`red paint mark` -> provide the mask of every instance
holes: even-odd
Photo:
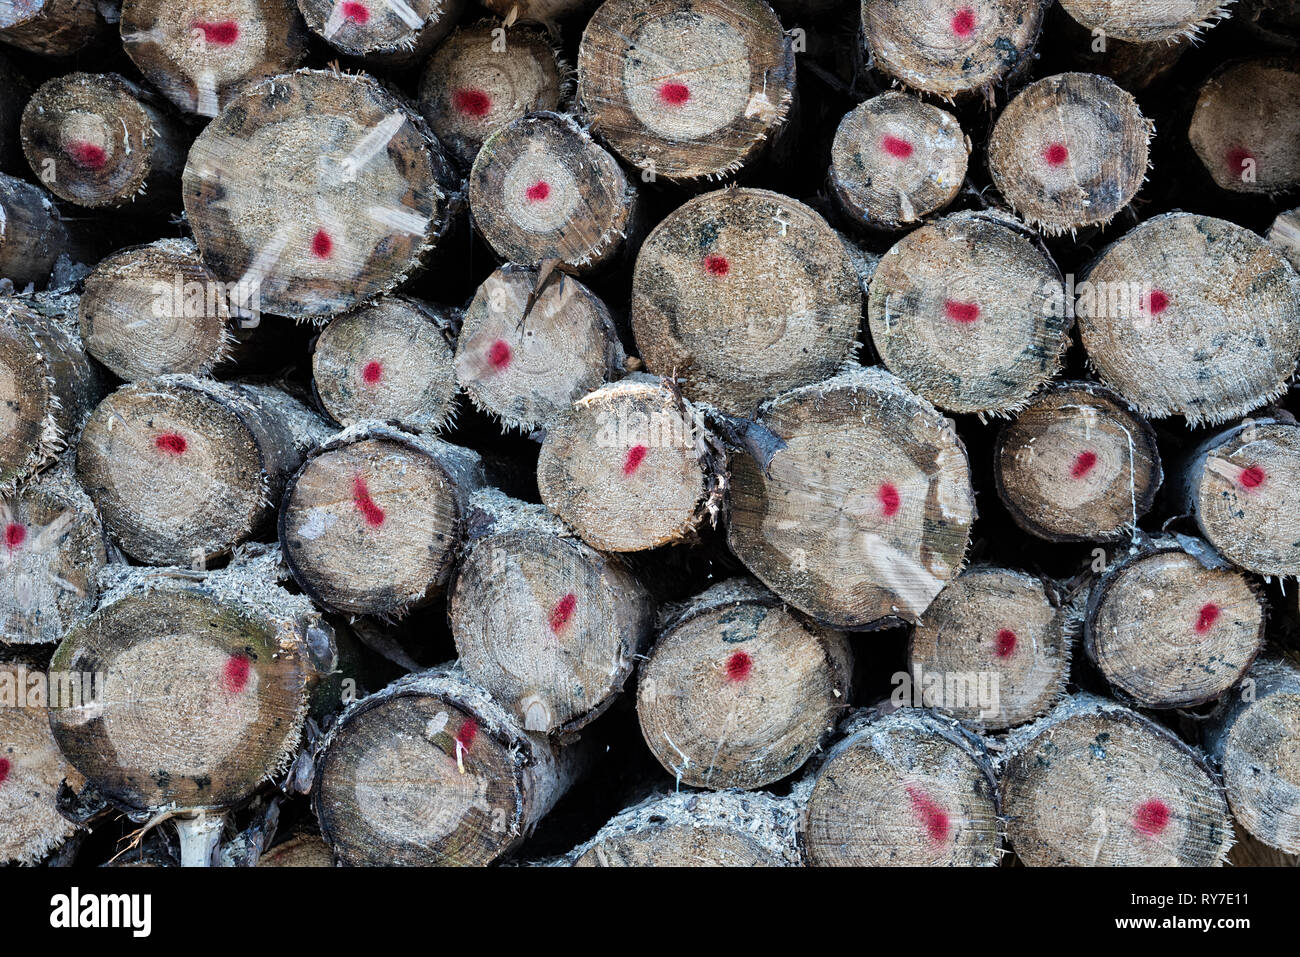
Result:
[[[1154,837],[1164,831],[1168,824],[1171,814],[1170,808],[1162,801],[1158,799],[1150,799],[1139,806],[1134,815],[1133,823],[1136,830],[1147,836]]]
[[[1168,295],[1164,292],[1160,290],[1154,290],[1148,297],[1147,305],[1150,315],[1158,315],[1167,309],[1170,300]]]
[[[636,445],[629,449],[625,458],[622,471],[625,477],[633,475],[638,469],[642,463],[647,453],[648,449],[646,445]]]
[[[362,372],[363,381],[368,385],[375,385],[382,379],[383,373],[383,367],[381,362],[372,360],[365,365]]]
[[[0,758],[0,786],[4,783],[10,772],[11,764],[9,758]]]
[[[483,117],[490,112],[492,105],[491,96],[482,90],[471,88],[457,90],[453,93],[452,100],[454,108],[463,114],[475,117]]]
[[[577,601],[576,596],[572,593],[568,593],[558,602],[552,610],[549,619],[549,625],[552,632],[557,634],[570,620],[576,607]]]
[[[364,477],[358,475],[354,478],[353,487],[353,503],[361,513],[366,523],[372,527],[378,527],[382,525],[385,519],[385,514],[382,508],[377,505],[369,493],[367,482]]]
[[[967,38],[973,34],[977,25],[975,13],[970,7],[962,9],[955,14],[951,21],[951,29],[958,37]]]
[[[912,144],[906,140],[890,135],[886,135],[882,141],[882,147],[889,155],[901,159],[909,158],[913,153],[914,149]]]
[[[499,339],[491,344],[488,353],[488,361],[495,369],[500,370],[504,369],[510,364],[512,356],[512,352],[508,343],[503,340]]]
[[[351,0],[342,4],[342,12],[345,19],[350,20],[359,25],[365,25],[368,21],[370,17],[370,12],[364,4]]]
[[[250,673],[251,663],[248,657],[242,654],[236,654],[229,657],[224,666],[222,676],[222,685],[226,693],[233,695],[241,693],[247,685]]]
[[[997,658],[1002,659],[1010,658],[1014,654],[1017,643],[1017,636],[1014,631],[1007,629],[1002,629],[997,632],[995,647],[995,654]]]
[[[540,180],[528,187],[525,192],[526,199],[531,203],[537,203],[542,202],[548,199],[551,191],[550,185],[545,181]]]
[[[230,20],[214,22],[195,21],[192,27],[203,32],[206,43],[222,46],[233,45],[239,39],[240,31],[237,22]]]
[[[328,233],[323,229],[319,229],[313,237],[311,245],[313,254],[318,258],[324,259],[330,257],[332,253],[334,244],[332,239]]]
[[[890,483],[884,483],[878,491],[878,496],[885,517],[892,517],[899,510],[901,503],[901,497],[896,487]]]
[[[66,153],[77,166],[93,171],[97,171],[103,168],[107,163],[107,153],[102,147],[85,141],[75,141],[68,144],[65,148]]]
[[[1233,173],[1238,174],[1244,172],[1248,168],[1248,164],[1254,163],[1255,159],[1252,153],[1243,147],[1237,146],[1229,151],[1227,155],[1227,163],[1229,168]]]
[[[24,542],[27,536],[27,529],[24,525],[16,523],[11,523],[6,526],[4,538],[7,548],[11,551],[20,547]]]
[[[690,90],[686,85],[679,82],[668,81],[660,85],[658,92],[661,102],[670,106],[682,106],[690,100]]]
[[[1093,469],[1097,462],[1098,458],[1095,452],[1091,450],[1085,450],[1076,457],[1071,469],[1071,476],[1076,479],[1080,479],[1084,477]]]
[[[1199,611],[1198,618],[1195,627],[1196,632],[1200,633],[1204,633],[1211,629],[1220,616],[1221,610],[1219,606],[1213,603],[1206,603]]]
[[[704,268],[712,275],[719,277],[723,277],[729,274],[730,268],[729,258],[717,255],[708,255],[703,260]]]
[[[746,680],[751,673],[753,664],[751,656],[743,651],[737,651],[728,658],[725,668],[727,679],[732,682],[740,682]]]
[[[965,303],[947,299],[945,303],[945,313],[949,319],[961,323],[970,323],[976,321],[980,315],[980,306],[976,303]]]
[[[155,437],[155,445],[158,450],[168,455],[179,456],[186,452],[188,444],[184,436],[177,433],[165,433]]]
[[[1056,167],[1062,166],[1069,159],[1069,152],[1067,147],[1061,143],[1051,143],[1043,153],[1044,160],[1051,166]]]
[[[479,729],[477,721],[472,718],[467,718],[458,730],[455,736],[455,740],[463,751],[468,751],[476,738]]]
[[[1257,488],[1265,482],[1267,475],[1264,469],[1257,465],[1253,465],[1241,471],[1239,478],[1241,485],[1248,489],[1253,489]]]
[[[922,790],[908,786],[907,792],[913,811],[924,825],[931,840],[936,843],[941,843],[948,838],[950,830],[949,816],[938,803]]]

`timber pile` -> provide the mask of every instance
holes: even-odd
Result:
[[[0,6],[0,864],[294,866],[537,863],[572,866],[1300,864],[1300,431],[1295,383],[1300,343],[1300,24],[1288,4],[1103,0],[411,0],[125,0],[111,24],[92,0],[29,0]]]

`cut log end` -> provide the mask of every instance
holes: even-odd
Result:
[[[1274,195],[1300,186],[1300,60],[1262,59],[1232,64],[1212,77],[1201,89],[1188,131],[1191,145],[1218,187],[1235,192]]]
[[[1153,3],[1148,0],[1061,0],[1061,5],[1072,18],[1090,30],[1101,30],[1107,36],[1136,43],[1174,42],[1184,38],[1194,39],[1229,14],[1231,0],[1196,0],[1179,3]]]
[[[345,54],[365,59],[377,65],[403,65],[421,59],[451,30],[465,5],[465,0],[411,0],[407,2],[386,2],[382,0],[297,0],[297,6],[311,31]]]

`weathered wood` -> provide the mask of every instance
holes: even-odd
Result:
[[[100,510],[105,526],[122,550],[137,560],[154,564],[198,565],[223,554],[263,529],[272,515],[281,490],[308,450],[329,433],[323,421],[292,396],[273,386],[249,383],[223,383],[186,376],[163,376],[122,386],[101,402],[88,420],[77,447],[77,478]]]
[[[72,73],[46,81],[32,96],[24,110],[20,127],[23,150],[36,177],[56,196],[82,206],[97,208],[147,204],[156,206],[174,198],[189,142],[183,127],[152,94],[116,73]]]
[[[951,422],[882,368],[857,368],[817,384],[789,391],[763,407],[757,422],[776,437],[776,450],[765,470],[746,454],[733,456],[728,544],[752,573],[793,606],[834,628],[865,629],[901,621],[916,622],[945,584],[961,571],[975,512],[967,453]]]
[[[904,708],[885,715],[870,708],[846,719],[842,728],[846,736],[831,748],[812,776],[805,809],[804,838],[809,866],[998,866],[1002,854],[997,787],[984,741],[954,722],[921,709]]]
[[[1184,416],[1190,425],[1223,423],[1257,408],[1283,392],[1300,355],[1300,278],[1277,250],[1253,232],[1224,220],[1187,213],[1169,213],[1149,219],[1104,250],[1079,285],[1078,322],[1083,344],[1102,381],[1116,389],[1143,414],[1153,417]]]
[[[871,281],[867,312],[872,341],[884,364],[920,395],[943,410],[1006,416],[1017,411],[1056,374],[1069,340],[1071,321],[1060,270],[1026,227],[1000,214],[962,211],[910,232],[882,257]]]
[[[696,197],[665,218],[646,240],[636,262],[629,317],[640,353],[650,372],[679,379],[686,397],[737,415],[751,416],[761,401],[792,388],[825,379],[855,353],[861,317],[861,293],[856,270],[843,242],[818,213],[793,199],[767,190],[727,188]]]
[[[379,66],[404,65],[422,59],[452,28],[466,5],[465,0],[412,0],[401,3],[375,2],[371,0],[297,0],[298,7],[311,30],[341,52],[364,59],[367,63]]]
[[[469,540],[448,595],[448,615],[460,662],[467,675],[493,695],[528,732],[576,731],[608,708],[632,674],[636,660],[649,642],[655,608],[649,594],[623,565],[585,545],[543,507],[517,501],[488,488],[471,499]]]
[[[321,606],[352,615],[375,614],[399,616],[434,599],[446,584],[458,546],[464,537],[470,494],[485,482],[478,453],[442,441],[373,422],[362,422],[321,442],[287,484],[280,509],[279,532],[288,565],[300,587]]]
[[[520,24],[507,29],[498,20],[485,20],[459,28],[435,50],[422,76],[419,89],[419,109],[442,144],[465,169],[471,167],[484,141],[497,130],[528,113],[559,110],[568,96],[568,69],[545,30]]]
[[[8,278],[20,292],[29,284],[44,288],[59,257],[69,252],[69,234],[57,209],[43,190],[21,179],[0,172],[0,278]]]
[[[1171,42],[1183,38],[1194,39],[1217,24],[1220,19],[1229,16],[1230,0],[1200,0],[1172,2],[1168,0],[1061,0],[1062,8],[1087,29],[1106,36],[1137,43]]]
[[[536,270],[506,267],[494,271],[482,284],[465,313],[457,344],[455,363],[457,380],[475,406],[499,418],[506,428],[530,431],[547,426],[569,410],[575,401],[622,373],[626,358],[607,306],[583,284],[567,275],[550,273],[544,280]]]
[[[1300,60],[1273,58],[1234,62],[1217,71],[1201,88],[1189,128],[1189,141],[1218,187],[1235,192],[1276,195],[1300,186]]]
[[[964,183],[971,144],[954,115],[906,94],[890,91],[866,101],[843,117],[832,144],[829,183],[841,208],[858,223],[868,228],[900,229],[952,203]]]
[[[330,848],[319,835],[303,833],[295,835],[263,852],[258,858],[256,866],[261,867],[314,868],[334,866],[333,853]]]
[[[1019,527],[1047,541],[1115,541],[1125,536],[1150,509],[1164,477],[1155,431],[1118,394],[1092,381],[1060,381],[1036,397],[1000,431],[994,445],[993,474],[999,497]]]
[[[1279,214],[1270,228],[1267,237],[1268,241],[1275,246],[1299,274],[1300,272],[1300,207]]]
[[[63,57],[75,54],[93,41],[106,30],[105,24],[98,12],[95,0],[17,0],[4,4],[0,11],[0,41],[27,51],[45,56]]]
[[[1300,854],[1300,754],[1296,746],[1300,728],[1300,665],[1294,657],[1272,656],[1258,660],[1248,673],[1242,687],[1223,699],[1222,707],[1205,727],[1206,748],[1221,768],[1228,801],[1237,823],[1263,844],[1289,854]]]
[[[637,707],[643,739],[662,766],[681,784],[718,789],[764,787],[799,770],[832,732],[851,698],[852,654],[845,635],[806,623],[785,609],[775,595],[748,579],[732,579],[710,587],[680,607],[667,610],[658,639],[641,669],[637,691]]]
[[[1044,718],[1009,735],[1000,776],[1001,808],[1007,822],[1007,838],[1022,862],[1029,866],[1215,866],[1223,864],[1232,841],[1232,825],[1223,791],[1201,755],[1164,728],[1136,712],[1082,692],[1065,701]]]
[[[598,0],[480,0],[483,6],[511,22],[516,20],[550,22],[558,18],[595,5]]]
[[[571,851],[567,858],[575,867],[786,867],[802,865],[797,808],[787,799],[775,798],[763,792],[718,791],[701,793],[688,791],[653,796],[615,816],[590,840]]]
[[[419,268],[422,257],[443,237],[460,202],[450,164],[420,116],[368,75],[306,69],[260,82],[239,94],[195,140],[182,179],[185,210],[205,262],[223,281],[240,283],[244,297],[256,296],[263,310],[279,315],[318,319],[370,302],[391,291]]]
[[[1037,81],[1018,94],[1002,112],[990,137],[987,162],[995,185],[1013,208],[1031,225],[1045,234],[1059,234],[1108,223],[1134,199],[1145,180],[1154,125],[1143,116],[1135,98],[1109,78],[1087,73],[1064,73]]]
[[[923,703],[980,731],[999,731],[1045,715],[1065,692],[1079,616],[1045,580],[1024,572],[991,566],[976,566],[962,573],[942,590],[911,634],[908,651],[913,705]]]
[[[454,317],[451,311],[402,296],[392,296],[331,320],[316,340],[312,353],[312,370],[315,393],[325,411],[341,426],[350,426],[364,420],[395,421],[411,429],[438,431],[449,425],[454,418],[459,390],[454,364]]]
[[[760,0],[605,0],[584,29],[578,57],[577,101],[594,129],[628,164],[641,170],[643,177],[683,181],[725,178],[750,162],[785,123],[794,99],[795,70],[793,49],[770,5]]]
[[[527,838],[581,769],[581,755],[575,747],[560,749],[541,736],[528,734],[490,695],[453,669],[441,668],[405,677],[347,708],[323,743],[313,788],[314,804],[324,838],[341,862],[352,865],[485,865],[506,855]]]

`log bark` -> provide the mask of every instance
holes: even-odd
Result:
[[[454,422],[459,392],[454,363],[455,313],[405,296],[392,296],[331,320],[317,339],[312,350],[313,387],[320,404],[336,423],[346,428],[365,420],[396,422],[411,430],[440,431]]]
[[[401,66],[423,59],[452,28],[466,5],[464,0],[414,0],[409,4],[378,3],[344,0],[297,0],[297,5],[310,29],[344,54],[360,58],[374,66]]]
[[[394,289],[420,267],[422,257],[441,240],[461,203],[450,163],[418,114],[367,75],[305,70],[266,80],[243,91],[196,139],[184,168],[183,191],[186,214],[205,262],[222,280],[239,283],[244,296],[273,314],[317,320],[373,301]]]
[[[1092,31],[1102,31],[1106,36],[1137,43],[1171,42],[1182,38],[1195,39],[1218,23],[1220,19],[1229,15],[1229,5],[1222,0],[1197,0],[1193,3],[1168,3],[1145,0],[1061,0],[1061,5],[1079,24]]]
[[[1010,218],[982,212],[955,213],[906,235],[881,259],[869,286],[868,319],[873,343],[884,364],[920,395],[946,411],[1010,416],[1024,406],[1033,394],[1056,374],[1068,344],[1071,322],[1060,271],[1032,233]]]
[[[279,532],[288,566],[301,589],[321,606],[351,615],[372,614],[400,616],[435,599],[447,582],[457,550],[464,537],[471,493],[485,482],[478,453],[429,437],[373,422],[363,422],[329,438],[314,449],[285,489],[279,517]]]
[[[804,836],[809,866],[998,866],[1002,852],[997,787],[985,742],[953,721],[924,710],[905,708],[886,715],[867,708],[844,721],[845,737],[830,749],[811,777],[805,811]]]
[[[1107,224],[1134,199],[1146,178],[1154,124],[1143,116],[1135,98],[1108,78],[1086,73],[1064,73],[1037,81],[1018,94],[1003,111],[992,131],[988,149],[988,164],[994,183],[1007,201],[1031,225],[1046,235],[1056,235]]]
[[[93,74],[79,72],[56,77],[40,86],[25,107],[21,123],[22,146],[30,166],[42,183],[60,198],[92,209],[164,205],[175,197],[189,139],[181,125],[153,94],[115,73]]]
[[[1222,706],[1205,728],[1205,747],[1221,768],[1230,807],[1237,822],[1247,832],[1266,846],[1291,855],[1300,854],[1300,757],[1297,753],[1295,730],[1300,719],[1300,665],[1294,657],[1272,656],[1258,660],[1247,674],[1243,688],[1224,698]]]
[[[204,5],[177,5],[165,0],[123,0],[120,29],[124,51],[149,82],[182,111],[213,118],[245,87],[262,79],[294,70],[307,54],[307,29],[293,0],[222,0]]]
[[[912,633],[908,649],[913,698],[920,693],[923,704],[954,717],[980,732],[997,732],[1045,715],[1064,694],[1080,616],[1049,582],[1024,572],[991,566],[976,566],[962,573],[941,592]]]
[[[774,436],[775,451],[765,470],[746,454],[733,456],[728,544],[754,575],[793,606],[832,627],[853,630],[917,621],[946,582],[961,572],[975,511],[967,453],[951,422],[882,368],[858,368],[821,383],[787,392],[764,407],[757,423]]]
[[[679,379],[686,397],[735,415],[752,416],[760,402],[787,390],[827,378],[855,354],[861,318],[861,294],[857,273],[842,240],[817,212],[794,200],[765,189],[724,189],[696,197],[665,218],[645,241],[635,267],[629,318],[642,359],[650,372]]]
[[[507,29],[498,20],[485,20],[459,28],[435,50],[422,76],[419,89],[419,110],[441,143],[463,168],[470,169],[484,141],[499,129],[529,113],[560,110],[570,95],[568,69],[545,30],[521,24]]]
[[[259,867],[310,868],[333,867],[333,853],[330,848],[319,835],[307,833],[294,835],[262,853],[255,864]]]
[[[764,787],[797,772],[829,736],[851,699],[852,655],[846,635],[806,623],[785,609],[775,595],[748,579],[732,579],[710,587],[680,607],[667,610],[659,636],[642,668],[638,682],[637,707],[643,740],[659,762],[680,784],[715,789]]]
[[[1223,423],[1257,408],[1283,392],[1300,353],[1300,279],[1277,250],[1254,233],[1225,220],[1178,212],[1154,216],[1108,247],[1089,268],[1079,288],[1078,319],[1082,343],[1103,382],[1115,389],[1144,415],[1157,418],[1182,414],[1190,425]]]
[[[463,670],[497,699],[527,731],[568,733],[582,728],[610,706],[632,674],[637,658],[649,643],[655,608],[648,592],[620,562],[585,545],[542,506],[522,503],[488,488],[472,498],[469,539],[448,596],[448,616]]]
[[[1222,789],[1201,755],[1164,728],[1136,712],[1082,692],[1061,703],[1050,715],[1009,735],[1001,768],[1001,809],[1007,822],[1007,837],[1021,861],[1028,866],[1174,866],[1205,867],[1222,865],[1232,842],[1232,826]]]
[[[795,70],[793,48],[772,8],[763,0],[605,0],[587,24],[579,50],[577,94],[580,108],[596,132],[628,163],[647,177],[683,182],[725,178],[751,162],[784,125],[794,99]]]
[[[0,173],[0,278],[8,278],[19,291],[29,284],[43,288],[47,285],[57,260],[70,252],[70,237],[59,212],[43,190],[21,179]]]
[[[106,30],[105,23],[98,13],[95,0],[34,0],[24,3],[9,3],[0,13],[0,41],[35,54],[51,57],[71,56],[84,48]]]
[[[540,735],[528,734],[490,695],[453,669],[441,668],[405,677],[348,708],[326,738],[318,763],[313,795],[323,837],[343,864],[393,866],[484,865],[504,857],[528,837],[581,770],[581,753],[576,747],[559,748]]]
[[[263,529],[272,515],[281,490],[308,450],[329,433],[323,421],[292,396],[273,386],[250,383],[223,383],[186,376],[163,376],[122,386],[101,402],[89,419],[77,447],[77,478],[96,504],[113,539],[132,558],[152,564],[198,565],[224,554]]]
[[[1300,59],[1271,58],[1240,61],[1220,69],[1201,87],[1189,128],[1189,142],[1218,187],[1238,193],[1274,195],[1284,193],[1300,185]]]
[[[1077,380],[1057,382],[1036,398],[1000,431],[994,445],[993,474],[998,494],[1017,525],[1034,536],[1054,542],[1079,541],[1117,541],[1136,528],[1138,520],[1148,512],[1163,481],[1163,469],[1155,434],[1145,419],[1133,411],[1120,395],[1096,383]]]

